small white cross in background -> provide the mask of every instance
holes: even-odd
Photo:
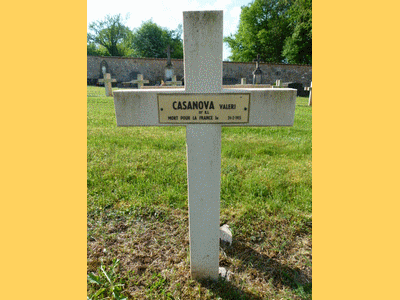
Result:
[[[175,75],[173,76],[171,81],[167,81],[164,83],[168,86],[180,86],[182,85],[182,81],[178,81],[177,82],[176,77]]]
[[[310,92],[309,95],[309,101],[308,105],[311,106],[312,106],[312,81],[310,87],[305,87],[304,90],[306,90]]]
[[[104,75],[104,79],[100,79],[99,78],[98,83],[101,83],[105,85],[106,96],[110,97],[113,96],[112,89],[112,82],[116,82],[116,79],[111,79],[111,74],[109,73],[105,73]]]
[[[142,74],[138,74],[137,76],[137,80],[132,80],[132,83],[137,83],[138,87],[138,89],[141,89],[144,84],[145,83],[149,83],[149,80],[143,80],[143,76]]]
[[[132,80],[128,82],[123,82],[124,85],[129,84],[135,84],[135,82],[138,86],[138,89],[141,89],[144,84],[145,83],[149,83],[149,80],[143,80],[143,76],[142,74],[138,74],[137,76],[137,80]]]

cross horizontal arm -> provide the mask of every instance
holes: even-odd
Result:
[[[105,79],[99,79],[98,82],[101,83],[107,82],[105,83],[110,82],[117,82],[117,80],[115,79],[109,79],[103,80]]]
[[[223,126],[293,126],[296,97],[297,90],[284,88],[280,89],[223,89],[223,94],[236,93],[246,93],[250,94],[249,123],[234,123],[220,124]],[[114,99],[117,121],[117,126],[182,126],[186,124],[164,124],[159,122],[159,111],[157,99],[157,94],[183,94],[186,92],[181,89],[159,90],[153,89],[151,90],[130,90],[124,91],[122,90],[114,92]]]
[[[182,85],[182,81],[167,81],[164,83],[168,86],[177,86]]]

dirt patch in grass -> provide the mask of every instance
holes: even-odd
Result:
[[[285,299],[311,299],[311,235],[290,225],[290,221],[280,220],[255,220],[251,234],[246,230],[235,230],[232,246],[220,248],[220,265],[234,273],[229,282],[222,280],[217,282],[207,281],[193,281],[190,277],[188,226],[188,212],[183,210],[136,208],[131,208],[119,211],[91,211],[88,217],[88,274],[101,275],[100,266],[107,270],[118,258],[119,262],[114,282],[122,285],[121,295],[130,299]],[[98,284],[88,283],[88,294],[91,298],[102,287]],[[104,290],[99,298],[114,299],[111,291]],[[241,222],[236,220],[235,227],[239,228]]]

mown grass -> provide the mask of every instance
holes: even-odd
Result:
[[[312,256],[311,252],[312,224],[311,208],[312,174],[311,109],[306,98],[297,98],[294,127],[234,128],[222,128],[221,198],[221,224],[228,224],[233,232],[233,246],[220,248],[220,264],[234,273],[230,281],[198,282],[190,279],[188,225],[186,151],[184,127],[143,127],[117,128],[112,97],[88,97],[88,172],[87,176],[88,194],[88,274],[100,279],[99,283],[88,281],[88,296],[92,299],[228,299],[311,299],[311,276]],[[114,270],[115,287],[105,278],[100,278],[108,270]],[[105,88],[89,87],[96,90]]]

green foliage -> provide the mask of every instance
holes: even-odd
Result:
[[[88,46],[94,44],[96,45],[96,49],[101,46],[107,49],[108,55],[115,56],[123,56],[132,55],[133,53],[129,46],[129,42],[132,38],[132,33],[127,26],[123,25],[127,20],[123,20],[120,14],[113,16],[107,15],[104,19],[93,22],[89,25],[89,31],[87,35]],[[93,46],[90,46],[92,52],[93,54]],[[89,55],[89,48],[88,53]]]
[[[124,284],[118,283],[120,281],[120,277],[116,271],[119,265],[119,259],[114,259],[112,265],[109,270],[102,264],[99,269],[99,275],[92,273],[88,274],[87,278],[89,285],[93,288],[90,297],[88,295],[88,300],[92,300],[103,299],[104,296],[112,296],[112,299],[121,300],[126,300],[127,298],[122,296],[121,294]],[[100,295],[103,298],[99,298]]]
[[[238,31],[235,35],[227,37],[224,41],[228,43],[232,50],[232,56],[229,58],[233,61],[252,61],[259,53],[262,60],[268,62],[279,62],[283,61],[282,51],[286,37],[290,35],[289,26],[289,19],[287,13],[290,7],[290,1],[266,0],[256,0],[247,6],[243,6],[240,18],[240,22]]]
[[[96,56],[110,56],[110,54],[106,48],[100,45],[96,45],[96,44],[92,42],[87,44],[87,55]]]
[[[167,58],[165,50],[169,44],[172,49],[171,57],[183,59],[182,25],[180,24],[177,29],[171,30],[161,27],[151,20],[145,22],[138,28],[132,31],[125,24],[128,18],[128,15],[124,21],[120,14],[112,16],[108,15],[102,20],[92,22],[89,26],[89,31],[87,35],[87,55],[113,56],[136,57],[142,57]]]
[[[182,24],[179,24],[176,30],[170,31],[171,38],[170,41],[171,49],[172,47],[173,51],[171,54],[171,58],[182,59],[183,59],[183,43],[182,39],[183,29]]]
[[[96,44],[94,43],[87,43],[87,55],[98,55],[97,52]]]
[[[312,64],[312,0],[297,0],[290,9],[290,25],[293,31],[292,35],[286,39],[285,44],[283,51],[283,54],[289,63],[295,63]]]
[[[132,46],[139,57],[143,57],[166,58],[167,54],[166,55],[165,50],[169,44],[173,50],[171,54],[171,58],[183,58],[183,45],[181,37],[182,32],[182,28],[181,24],[176,30],[170,30],[161,27],[155,23],[151,20],[145,21],[147,22],[142,23],[141,27],[134,31],[132,39]]]
[[[122,56],[127,57],[138,57],[138,55],[135,50],[133,46],[133,40],[134,36],[132,31],[130,30],[126,32],[128,33],[127,34],[120,44],[118,46],[122,54]]]
[[[224,42],[228,43],[232,51],[232,55],[228,58],[233,61],[240,61],[249,62],[256,58],[259,53],[263,62],[269,62],[311,63],[311,49],[312,25],[311,0],[287,0],[283,1],[275,0],[256,0],[247,6],[243,6],[240,18],[239,28],[237,33],[224,38]]]

